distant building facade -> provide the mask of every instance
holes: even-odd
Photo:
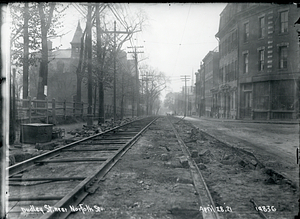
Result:
[[[296,5],[290,4],[285,5],[261,3],[229,3],[225,8],[220,15],[220,23],[219,30],[216,36],[219,40],[219,78],[218,83],[213,84],[212,93],[212,109],[216,109],[212,116],[222,118],[251,119],[294,119],[298,117],[299,107],[299,97],[297,91],[297,84],[300,78],[299,59],[299,47],[298,36],[294,24],[298,20],[300,13]],[[210,97],[207,93],[209,89],[205,89],[205,96]],[[212,86],[210,80],[207,80],[208,86]],[[205,101],[205,105],[210,106],[210,104]]]
[[[197,112],[199,116],[204,116],[205,114],[205,69],[203,63],[202,65],[201,63],[199,71],[195,73],[196,77],[195,90],[196,92],[195,97],[196,95],[196,100]]]
[[[208,117],[212,117],[216,116],[219,112],[221,106],[219,105],[217,101],[218,93],[219,90],[215,91],[215,90],[218,86],[219,78],[219,66],[218,68],[219,60],[219,53],[217,49],[209,52],[202,61],[203,61],[204,69],[204,88],[205,115]]]

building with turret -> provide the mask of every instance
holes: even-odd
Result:
[[[48,99],[54,98],[59,101],[67,100],[71,101],[75,100],[77,85],[76,69],[77,69],[79,59],[81,40],[82,34],[82,30],[79,21],[71,43],[71,48],[65,49],[61,49],[53,50],[50,41],[48,44],[49,49],[48,80]],[[87,98],[87,93],[82,88],[82,101],[86,102]],[[81,85],[84,86],[84,84]]]

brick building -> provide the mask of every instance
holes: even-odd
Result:
[[[212,90],[213,100],[213,104],[219,111],[217,115],[221,118],[254,119],[294,119],[298,117],[299,105],[299,98],[297,92],[297,83],[300,77],[299,64],[299,50],[298,37],[294,23],[298,20],[300,13],[296,5],[290,4],[281,5],[277,4],[257,3],[229,3],[225,8],[220,15],[220,23],[219,30],[216,36],[219,40],[219,74],[218,83],[214,84]],[[209,91],[205,88],[205,94]]]
[[[238,54],[239,50],[238,43],[238,18],[236,18],[236,13],[238,6],[243,4],[232,3],[227,5],[220,15],[220,19],[219,30],[216,36],[219,40],[219,51],[220,55],[219,70],[219,84],[215,86],[213,91],[216,102],[219,109],[217,116],[220,118],[237,118],[238,106],[237,102],[238,78]]]
[[[211,51],[204,57],[203,61],[204,71],[204,84],[205,112],[205,116],[210,117],[214,117],[218,116],[220,105],[221,104],[217,102],[218,98],[219,74],[219,53],[217,49],[213,50],[215,51]]]
[[[298,38],[294,24],[299,17],[299,10],[296,5],[290,4],[285,5],[267,4],[249,4],[241,13],[239,20],[239,74],[240,118],[263,119],[295,119],[299,110],[299,104],[297,96],[296,87],[297,81],[300,77],[299,66],[299,51]]]

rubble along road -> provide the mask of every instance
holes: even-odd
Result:
[[[222,146],[222,144],[212,139],[208,139],[199,132],[193,133],[197,138],[191,138],[193,132],[189,123],[184,121],[180,122],[177,117],[171,122],[176,125],[177,131],[189,148],[192,157],[201,171],[217,207],[202,205],[190,173],[190,167],[183,164],[180,159],[183,155],[174,133],[164,117],[157,120],[106,176],[95,193],[90,195],[81,203],[85,209],[94,208],[93,210],[84,213],[79,211],[70,215],[71,219],[92,218],[188,218],[202,218],[202,212],[218,211],[221,219],[240,219],[244,218],[255,219],[263,218],[288,219],[296,214],[297,198],[298,191],[287,184],[283,183],[272,182],[263,168],[256,164],[254,169],[248,167],[249,165],[239,161],[239,155],[241,151]],[[267,217],[260,216],[267,215]]]
[[[299,171],[296,162],[296,149],[299,144],[299,124],[291,124],[259,123],[238,121],[209,119],[203,118],[195,118],[187,117],[184,119],[190,122],[195,126],[217,138],[228,143],[233,146],[244,149],[253,153],[265,166],[273,169],[284,175],[287,178],[298,184],[298,177]]]

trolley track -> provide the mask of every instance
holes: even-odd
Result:
[[[180,136],[175,127],[173,123],[169,120],[168,120],[171,125],[175,135],[182,150],[188,161],[195,188],[198,194],[201,206],[209,207],[214,210],[205,211],[201,211],[203,219],[220,219],[218,212],[216,211],[216,207],[209,190],[203,177],[197,165],[193,159],[191,158],[191,154],[188,147],[186,145]]]
[[[141,135],[157,118],[152,118],[148,117],[143,119],[134,121],[114,128],[102,133],[97,134],[61,147],[30,159],[14,165],[8,168],[9,176],[9,203],[7,215],[8,218],[22,218],[26,212],[30,214],[30,218],[66,218],[71,212],[70,207],[78,206],[83,199],[90,194],[94,193],[98,187],[102,179],[107,173],[136,141]]]
[[[229,145],[216,137],[209,134],[189,123],[179,118],[169,117],[173,124],[174,129],[178,130],[176,136],[180,135],[181,138],[180,143],[190,158],[188,163],[192,163],[191,170],[198,173],[202,182],[194,185],[200,187],[200,201],[202,208],[203,218],[228,218],[232,219],[251,218],[255,219],[264,218],[280,219],[289,218],[295,214],[294,210],[297,208],[297,188],[294,187],[291,181],[285,178],[280,174],[270,169],[265,168],[263,164],[250,152]],[[191,152],[195,151],[199,152],[199,156],[191,158]],[[209,213],[214,214],[216,211],[219,215],[209,215]],[[200,172],[197,166],[202,167]]]

